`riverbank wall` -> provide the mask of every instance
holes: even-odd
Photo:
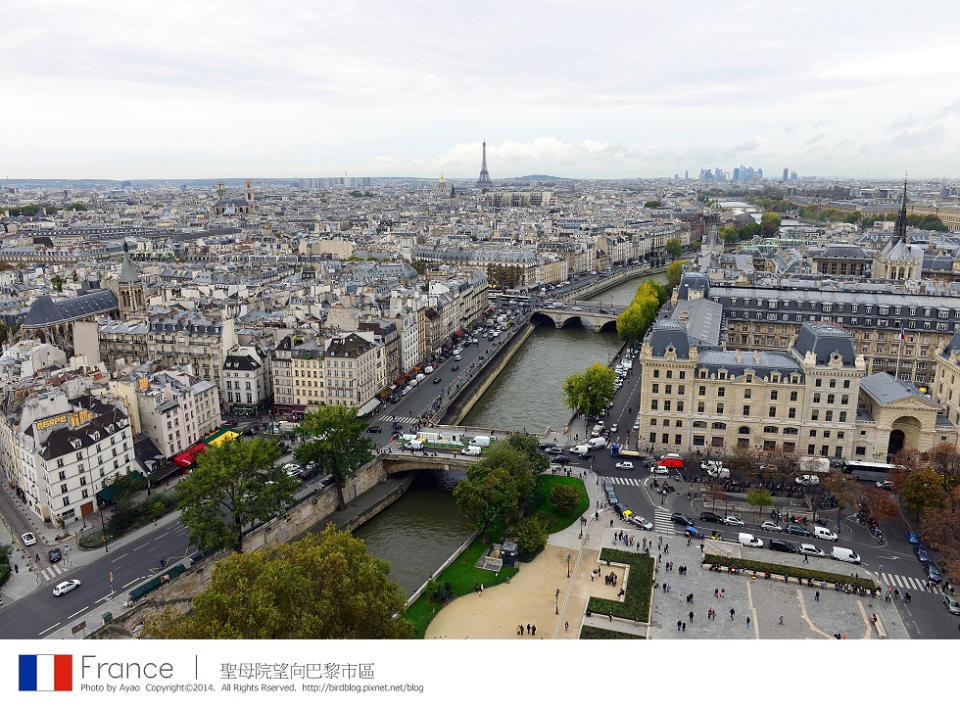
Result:
[[[471,409],[503,370],[536,328],[528,322],[517,331],[506,345],[500,348],[494,356],[490,357],[471,379],[446,406],[445,410],[438,412],[437,420],[441,423],[447,425],[459,425],[467,415]]]

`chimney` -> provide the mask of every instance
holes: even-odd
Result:
[[[741,350],[737,348],[736,353],[736,361],[738,364],[741,363],[742,359]]]

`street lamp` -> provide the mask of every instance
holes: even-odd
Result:
[[[555,592],[555,614],[559,616],[558,602],[560,590],[558,587]]]
[[[567,563],[567,578],[570,578],[570,567],[571,555],[569,552],[566,559]]]

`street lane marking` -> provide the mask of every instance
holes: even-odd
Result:
[[[114,559],[115,561],[123,558],[127,556],[127,554],[125,553],[119,556]]]
[[[78,615],[84,612],[89,609],[89,606],[87,606],[82,609],[68,616],[67,615],[68,619],[71,619],[77,615]]]
[[[133,584],[136,583],[145,577],[141,576],[134,579],[121,587],[123,589],[124,589]]]
[[[134,550],[138,550],[148,546],[148,545],[149,544],[145,543],[133,549]]]
[[[95,603],[99,604],[113,597],[114,593],[115,592],[111,592],[101,598],[96,600]]]
[[[158,539],[164,537],[169,532],[165,532],[161,534],[155,536],[155,539]]]
[[[37,636],[41,637],[45,634],[56,628],[61,624],[59,622],[41,631]]]

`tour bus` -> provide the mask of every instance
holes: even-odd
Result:
[[[901,467],[892,464],[864,461],[850,460],[852,461],[845,461],[842,467],[843,473],[851,475],[856,479],[861,481],[880,482],[888,480],[891,473],[899,469]]]

